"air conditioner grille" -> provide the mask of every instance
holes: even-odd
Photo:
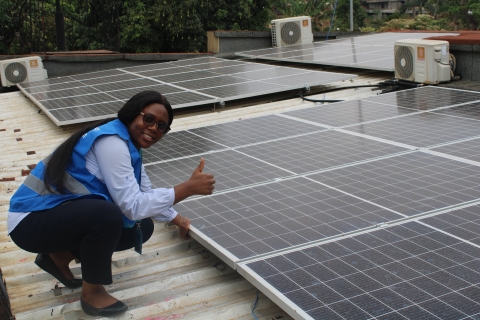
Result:
[[[395,55],[395,70],[401,78],[409,79],[413,76],[414,64],[414,58],[413,53],[411,48],[407,46],[398,46]]]
[[[287,22],[281,25],[281,38],[284,43],[289,45],[297,43],[300,40],[301,36],[301,30],[299,25],[298,22]]]
[[[5,67],[5,75],[6,79],[12,83],[20,83],[26,80],[27,76],[27,70],[24,64],[23,64],[19,62],[12,62]]]

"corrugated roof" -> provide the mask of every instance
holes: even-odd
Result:
[[[113,265],[114,283],[106,288],[109,292],[129,305],[129,311],[120,318],[124,319],[155,319],[160,320],[187,319],[253,319],[252,310],[257,290],[246,280],[194,240],[184,241],[176,237],[176,229],[157,223],[153,237],[144,245],[144,255],[139,255],[132,250],[113,254]],[[17,248],[7,235],[6,221],[10,198],[28,173],[29,167],[51,153],[54,148],[71,134],[84,125],[70,125],[64,128],[55,126],[48,117],[40,113],[38,108],[20,92],[4,93],[0,102],[0,137],[1,145],[0,168],[0,267],[4,275],[13,313],[17,319],[81,319],[91,318],[83,313],[79,304],[80,290],[63,288],[60,283],[37,267],[33,262],[36,255]],[[249,118],[308,107],[314,104],[295,98],[276,102],[263,101],[256,99],[212,111],[183,112],[177,117],[172,127],[174,131]],[[264,295],[260,293],[255,313],[258,319],[292,319],[288,315]],[[337,91],[310,97],[320,99],[357,99],[377,94],[369,88]],[[361,71],[358,79],[331,84],[337,86],[373,84],[391,78],[391,73]],[[73,263],[71,267],[74,275],[80,275],[80,266]],[[256,105],[245,106],[248,102]],[[348,68],[347,73],[353,72]]]

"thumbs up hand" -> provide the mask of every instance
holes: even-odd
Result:
[[[212,194],[214,189],[215,180],[213,174],[208,174],[202,172],[204,168],[205,164],[204,158],[202,158],[198,167],[194,171],[191,176],[189,181],[191,182],[192,186],[192,190],[193,194],[204,195]]]
[[[179,185],[174,187],[175,193],[175,204],[190,196],[195,195],[208,195],[213,193],[215,181],[213,174],[203,173],[205,162],[204,157],[200,161],[199,165],[193,172],[189,180]]]

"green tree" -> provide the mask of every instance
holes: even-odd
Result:
[[[350,0],[338,0],[333,28],[335,29],[338,28],[341,30],[350,30]],[[353,16],[354,30],[359,30],[359,28],[364,27],[367,16],[367,14],[361,5],[360,0],[353,0],[353,6],[354,12]]]

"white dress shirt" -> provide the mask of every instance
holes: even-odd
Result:
[[[92,146],[86,156],[86,167],[89,172],[94,175],[103,183],[105,183],[114,203],[118,205],[125,216],[131,220],[139,220],[150,217],[158,221],[171,221],[176,217],[177,213],[172,207],[175,200],[174,188],[159,188],[153,189],[150,180],[147,176],[143,164],[141,170],[141,185],[139,186],[135,178],[133,168],[131,164],[131,158],[127,142],[116,135],[99,137]],[[27,216],[30,212],[8,212],[8,233],[12,232],[22,219]]]

